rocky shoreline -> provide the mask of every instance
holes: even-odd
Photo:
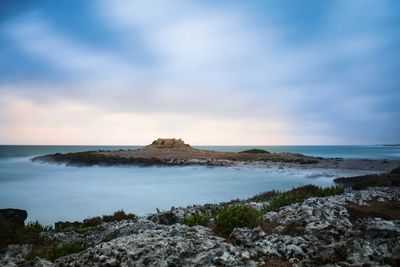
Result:
[[[8,245],[0,257],[0,265],[5,266],[399,266],[400,259],[400,186],[370,187],[360,190],[349,188],[345,191],[334,189],[318,189],[312,186],[308,186],[285,193],[267,192],[246,200],[238,200],[227,203],[214,204],[177,208],[143,217],[123,214],[120,221],[104,221],[109,217],[97,218],[86,221],[86,226],[95,221],[100,222],[96,226],[83,229],[83,223],[75,225],[58,225],[62,227],[72,227],[67,231],[44,231],[39,235],[59,247],[71,244],[80,244],[81,251],[60,257],[51,262],[37,256],[32,258],[33,244]],[[219,212],[223,208],[227,209],[236,207],[247,208],[256,212],[264,211],[255,224],[250,227],[234,227],[229,235],[224,236],[215,231],[215,227],[223,214]],[[213,215],[204,227],[199,220],[191,226],[187,219],[206,214]],[[399,181],[398,169],[387,175]],[[304,193],[305,199],[300,201],[290,199]],[[229,221],[234,222],[237,215],[230,213]],[[284,200],[294,204],[285,205],[277,202]],[[279,208],[271,209],[277,203]]]
[[[58,153],[47,155],[39,156],[32,159],[33,162],[64,164],[68,166],[116,166],[120,165],[143,166],[206,166],[215,167],[238,166],[277,167],[314,168],[361,170],[379,172],[386,172],[400,165],[400,161],[392,160],[345,159],[337,158],[328,158],[314,157],[296,153],[271,153],[267,151],[257,149],[253,149],[240,152],[220,152],[196,149],[185,143],[179,139],[158,139],[151,144],[141,149],[106,151],[102,150],[71,153]]]

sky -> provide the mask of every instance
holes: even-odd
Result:
[[[44,1],[1,0],[0,5],[0,144],[133,145],[147,144],[159,137],[183,138],[187,143],[197,145],[336,145],[400,143],[400,1],[375,0],[309,1],[291,0],[169,1]]]

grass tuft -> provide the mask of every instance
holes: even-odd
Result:
[[[243,227],[253,228],[257,225],[257,221],[259,217],[259,213],[254,209],[246,206],[240,205],[235,205],[231,206],[227,206],[219,209],[216,214],[215,219],[216,226],[215,231],[218,234],[224,237],[228,237],[230,235],[234,228],[238,228]]]
[[[197,225],[208,226],[210,219],[210,214],[208,213],[201,214],[197,213],[196,214],[187,216],[183,218],[183,224],[187,225],[191,227]]]

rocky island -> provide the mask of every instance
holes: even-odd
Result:
[[[99,165],[103,166],[120,165],[151,166],[182,166],[193,165],[216,166],[230,166],[247,165],[295,167],[329,168],[359,170],[368,170],[378,172],[388,171],[400,165],[400,161],[392,160],[343,159],[339,158],[328,158],[314,157],[296,153],[271,153],[267,151],[259,149],[251,149],[239,152],[222,152],[196,149],[185,143],[180,139],[163,139],[161,138],[154,141],[149,145],[139,149],[131,150],[122,150],[106,151],[102,150],[71,153],[59,153],[35,157],[32,160],[36,162],[44,162],[69,165],[74,166],[86,166]]]
[[[36,222],[25,224],[26,212],[19,210],[0,210],[1,241],[0,266],[280,266],[399,266],[400,262],[400,167],[390,172],[372,177],[362,184],[356,183],[364,177],[339,179],[348,189],[338,187],[324,188],[308,185],[285,192],[266,192],[245,200],[236,200],[226,203],[176,208],[142,217],[120,211],[116,212],[112,215],[89,218],[81,222],[59,222],[53,226],[43,226]]]

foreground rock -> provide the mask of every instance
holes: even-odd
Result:
[[[310,198],[300,203],[285,206],[276,212],[268,212],[263,216],[259,227],[252,229],[237,227],[227,239],[215,236],[209,228],[200,226],[190,227],[177,223],[170,225],[158,224],[161,223],[170,224],[180,220],[184,214],[211,209],[215,206],[193,206],[186,209],[174,209],[170,211],[173,217],[162,218],[154,216],[110,223],[103,223],[99,229],[82,234],[73,232],[59,233],[43,233],[47,238],[59,243],[77,241],[82,242],[87,249],[79,253],[62,257],[51,263],[36,259],[28,264],[39,266],[50,264],[54,266],[293,266],[397,266],[400,262],[400,187],[382,187],[356,191],[350,191],[343,194],[329,197]],[[21,266],[29,262],[24,262],[22,254],[26,254],[30,247],[18,246],[11,246],[1,258],[0,265],[14,266],[13,262]]]
[[[255,265],[248,253],[240,248],[224,242],[223,238],[213,236],[210,229],[204,227],[198,226],[190,228],[184,225],[176,224],[160,229],[151,229],[135,234],[116,238],[108,242],[102,243],[78,255],[73,255],[65,257],[55,262],[55,266],[74,266],[78,265],[87,266],[118,266],[122,265],[127,266],[209,266],[213,265],[236,266]]]
[[[9,208],[7,209],[0,209],[0,220],[3,220],[15,226],[16,227],[20,227],[24,226],[24,222],[26,219],[28,215],[26,210],[16,209]]]

